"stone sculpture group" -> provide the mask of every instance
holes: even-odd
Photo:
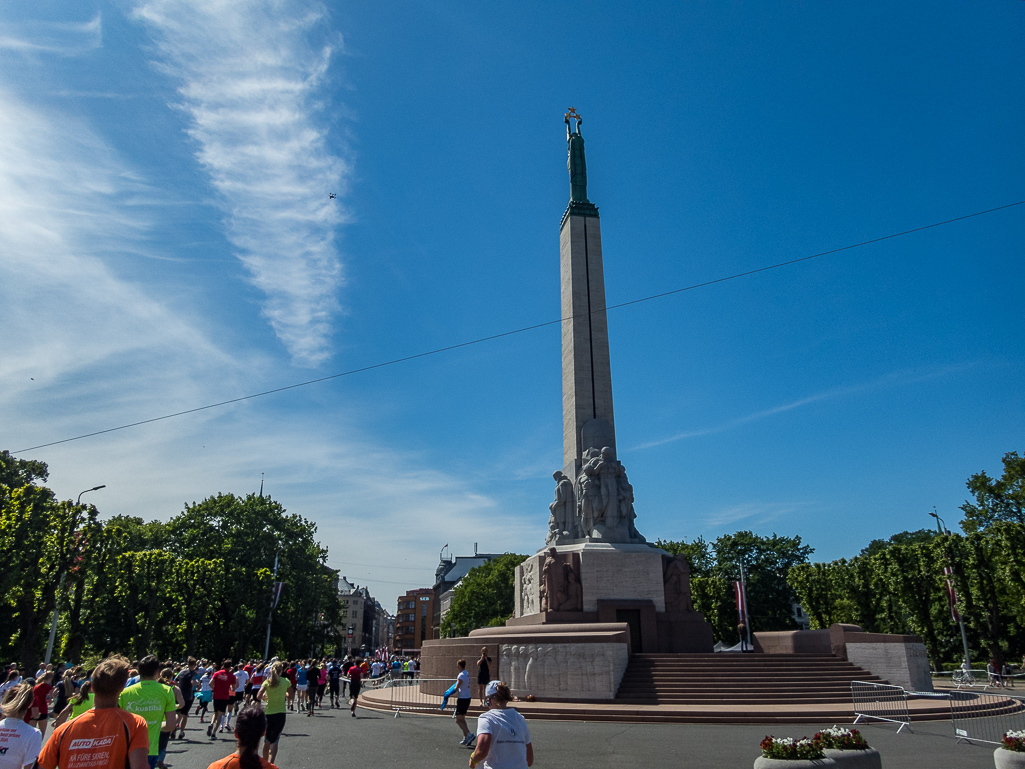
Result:
[[[560,557],[554,547],[548,549],[541,572],[541,581],[539,586],[540,608],[541,612],[558,611],[581,611],[583,607],[583,596],[579,572],[579,558],[573,559],[572,555]]]
[[[616,459],[614,450],[607,446],[601,449],[590,448],[583,454],[581,471],[574,484],[562,471],[556,471],[553,476],[556,482],[555,499],[550,506],[549,532],[546,541],[547,545],[594,539],[616,542],[645,543],[635,526],[634,493],[623,465]]]

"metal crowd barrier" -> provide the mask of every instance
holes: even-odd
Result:
[[[951,690],[949,694],[952,722],[957,742],[979,742],[999,745],[1004,733],[1010,730],[1025,730],[1025,702],[1016,698],[990,693],[955,690]]]
[[[389,692],[389,707],[395,711],[394,717],[398,717],[401,711],[441,711],[443,698],[441,696],[428,694],[423,691],[421,684],[437,682],[442,685],[443,690],[452,683],[452,679],[430,679],[417,678],[413,679],[396,679],[388,680],[382,687]],[[449,699],[449,708],[454,711],[455,705],[455,697]]]
[[[910,716],[908,706],[908,693],[900,686],[859,681],[851,681],[851,691],[855,715],[855,725],[863,719],[873,719],[900,724],[897,733],[906,728],[910,728]]]

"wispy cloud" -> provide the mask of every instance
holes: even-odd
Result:
[[[53,116],[0,89],[0,233],[0,304],[4,309],[4,333],[0,342],[0,407],[6,411],[16,401],[21,424],[57,425],[56,414],[82,398],[86,372],[107,371],[96,390],[106,390],[109,419],[122,420],[133,413],[132,384],[147,392],[153,389],[147,379],[171,372],[184,381],[206,366],[219,365],[228,373],[235,365],[189,318],[187,307],[170,308],[160,294],[118,277],[107,261],[149,254],[150,221],[144,208],[130,204],[139,195],[156,195],[86,124],[67,111]],[[93,401],[79,410],[70,407],[65,430],[77,421],[103,419],[103,408]],[[7,439],[28,446],[42,434],[16,436],[13,418],[5,423]],[[178,395],[188,403],[200,394],[194,385],[184,385]]]
[[[849,386],[830,389],[777,406],[762,410],[709,427],[683,431],[666,438],[644,443],[633,448],[637,450],[655,447],[681,440],[720,433],[754,422],[819,402],[857,395],[888,388],[899,387],[923,381],[953,375],[974,367],[976,363],[967,363],[958,365],[935,368],[924,371],[919,370],[894,372],[867,382]]]
[[[806,505],[802,503],[775,503],[753,502],[734,505],[714,511],[703,517],[702,522],[709,528],[715,529],[725,526],[730,526],[745,520],[750,524],[765,524],[786,515],[797,511]]]
[[[136,5],[134,14],[147,28],[159,52],[159,64],[179,83],[180,106],[190,118],[189,134],[198,142],[197,157],[220,194],[229,238],[252,281],[267,297],[262,312],[297,364],[315,366],[329,357],[333,322],[341,309],[336,295],[343,282],[342,262],[334,240],[335,228],[346,219],[340,198],[329,200],[329,193],[342,193],[349,172],[346,162],[328,148],[322,88],[333,46],[314,42],[323,22],[324,7],[295,0],[144,0]]]
[[[209,402],[263,382],[275,371],[269,360],[229,354],[210,341],[221,334],[175,293],[169,300],[166,282],[148,286],[134,269],[135,283],[111,267],[145,252],[159,220],[160,195],[85,122],[68,109],[54,115],[0,89],[0,285],[4,333],[0,335],[0,420],[5,448],[13,450]],[[241,404],[52,447],[26,455],[50,463],[50,484],[63,499],[102,482],[107,488],[92,498],[104,515],[127,514],[167,520],[186,504],[222,491],[244,494],[258,489],[260,472],[266,472],[267,490],[290,510],[317,522],[319,540],[329,547],[329,563],[371,589],[389,608],[404,589],[431,584],[439,548],[446,543],[462,554],[479,542],[482,550],[531,552],[543,538],[546,516],[523,516],[469,479],[436,467],[431,453],[393,448],[361,433],[357,417],[341,406],[303,410],[289,406],[287,419],[268,401]],[[376,547],[387,549],[388,557],[374,566]],[[396,563],[410,570],[395,574]]]
[[[99,48],[102,44],[102,30],[101,15],[97,14],[92,20],[84,22],[56,22],[36,21],[29,23],[0,23],[0,50],[8,50],[23,53],[49,53],[64,56],[76,56]]]

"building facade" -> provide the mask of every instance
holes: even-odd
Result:
[[[368,587],[362,587],[350,582],[346,577],[342,576],[339,581],[338,586],[341,608],[338,632],[341,642],[342,651],[347,654],[372,654],[375,650],[389,645],[389,634],[393,619],[375,598],[369,592]]]
[[[450,607],[455,589],[458,584],[468,573],[472,568],[482,565],[496,558],[502,554],[480,554],[475,552],[474,556],[451,556],[441,559],[436,570],[435,584],[433,590],[434,599],[432,625],[433,638],[441,638],[440,628],[442,620]]]
[[[435,594],[433,588],[421,588],[409,591],[398,599],[393,649],[397,655],[420,651],[424,641],[438,638],[433,623],[435,612]]]

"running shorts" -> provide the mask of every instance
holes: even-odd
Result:
[[[267,728],[265,738],[266,742],[270,744],[275,744],[277,743],[285,725],[286,713],[275,713],[266,716]]]
[[[467,713],[472,700],[472,698],[460,698],[457,699],[455,715],[460,716],[465,716]]]
[[[226,712],[232,700],[229,698],[227,699],[214,699],[213,702],[214,708],[214,712]]]
[[[355,699],[359,695],[361,688],[361,683],[353,682],[350,683],[350,696]]]

